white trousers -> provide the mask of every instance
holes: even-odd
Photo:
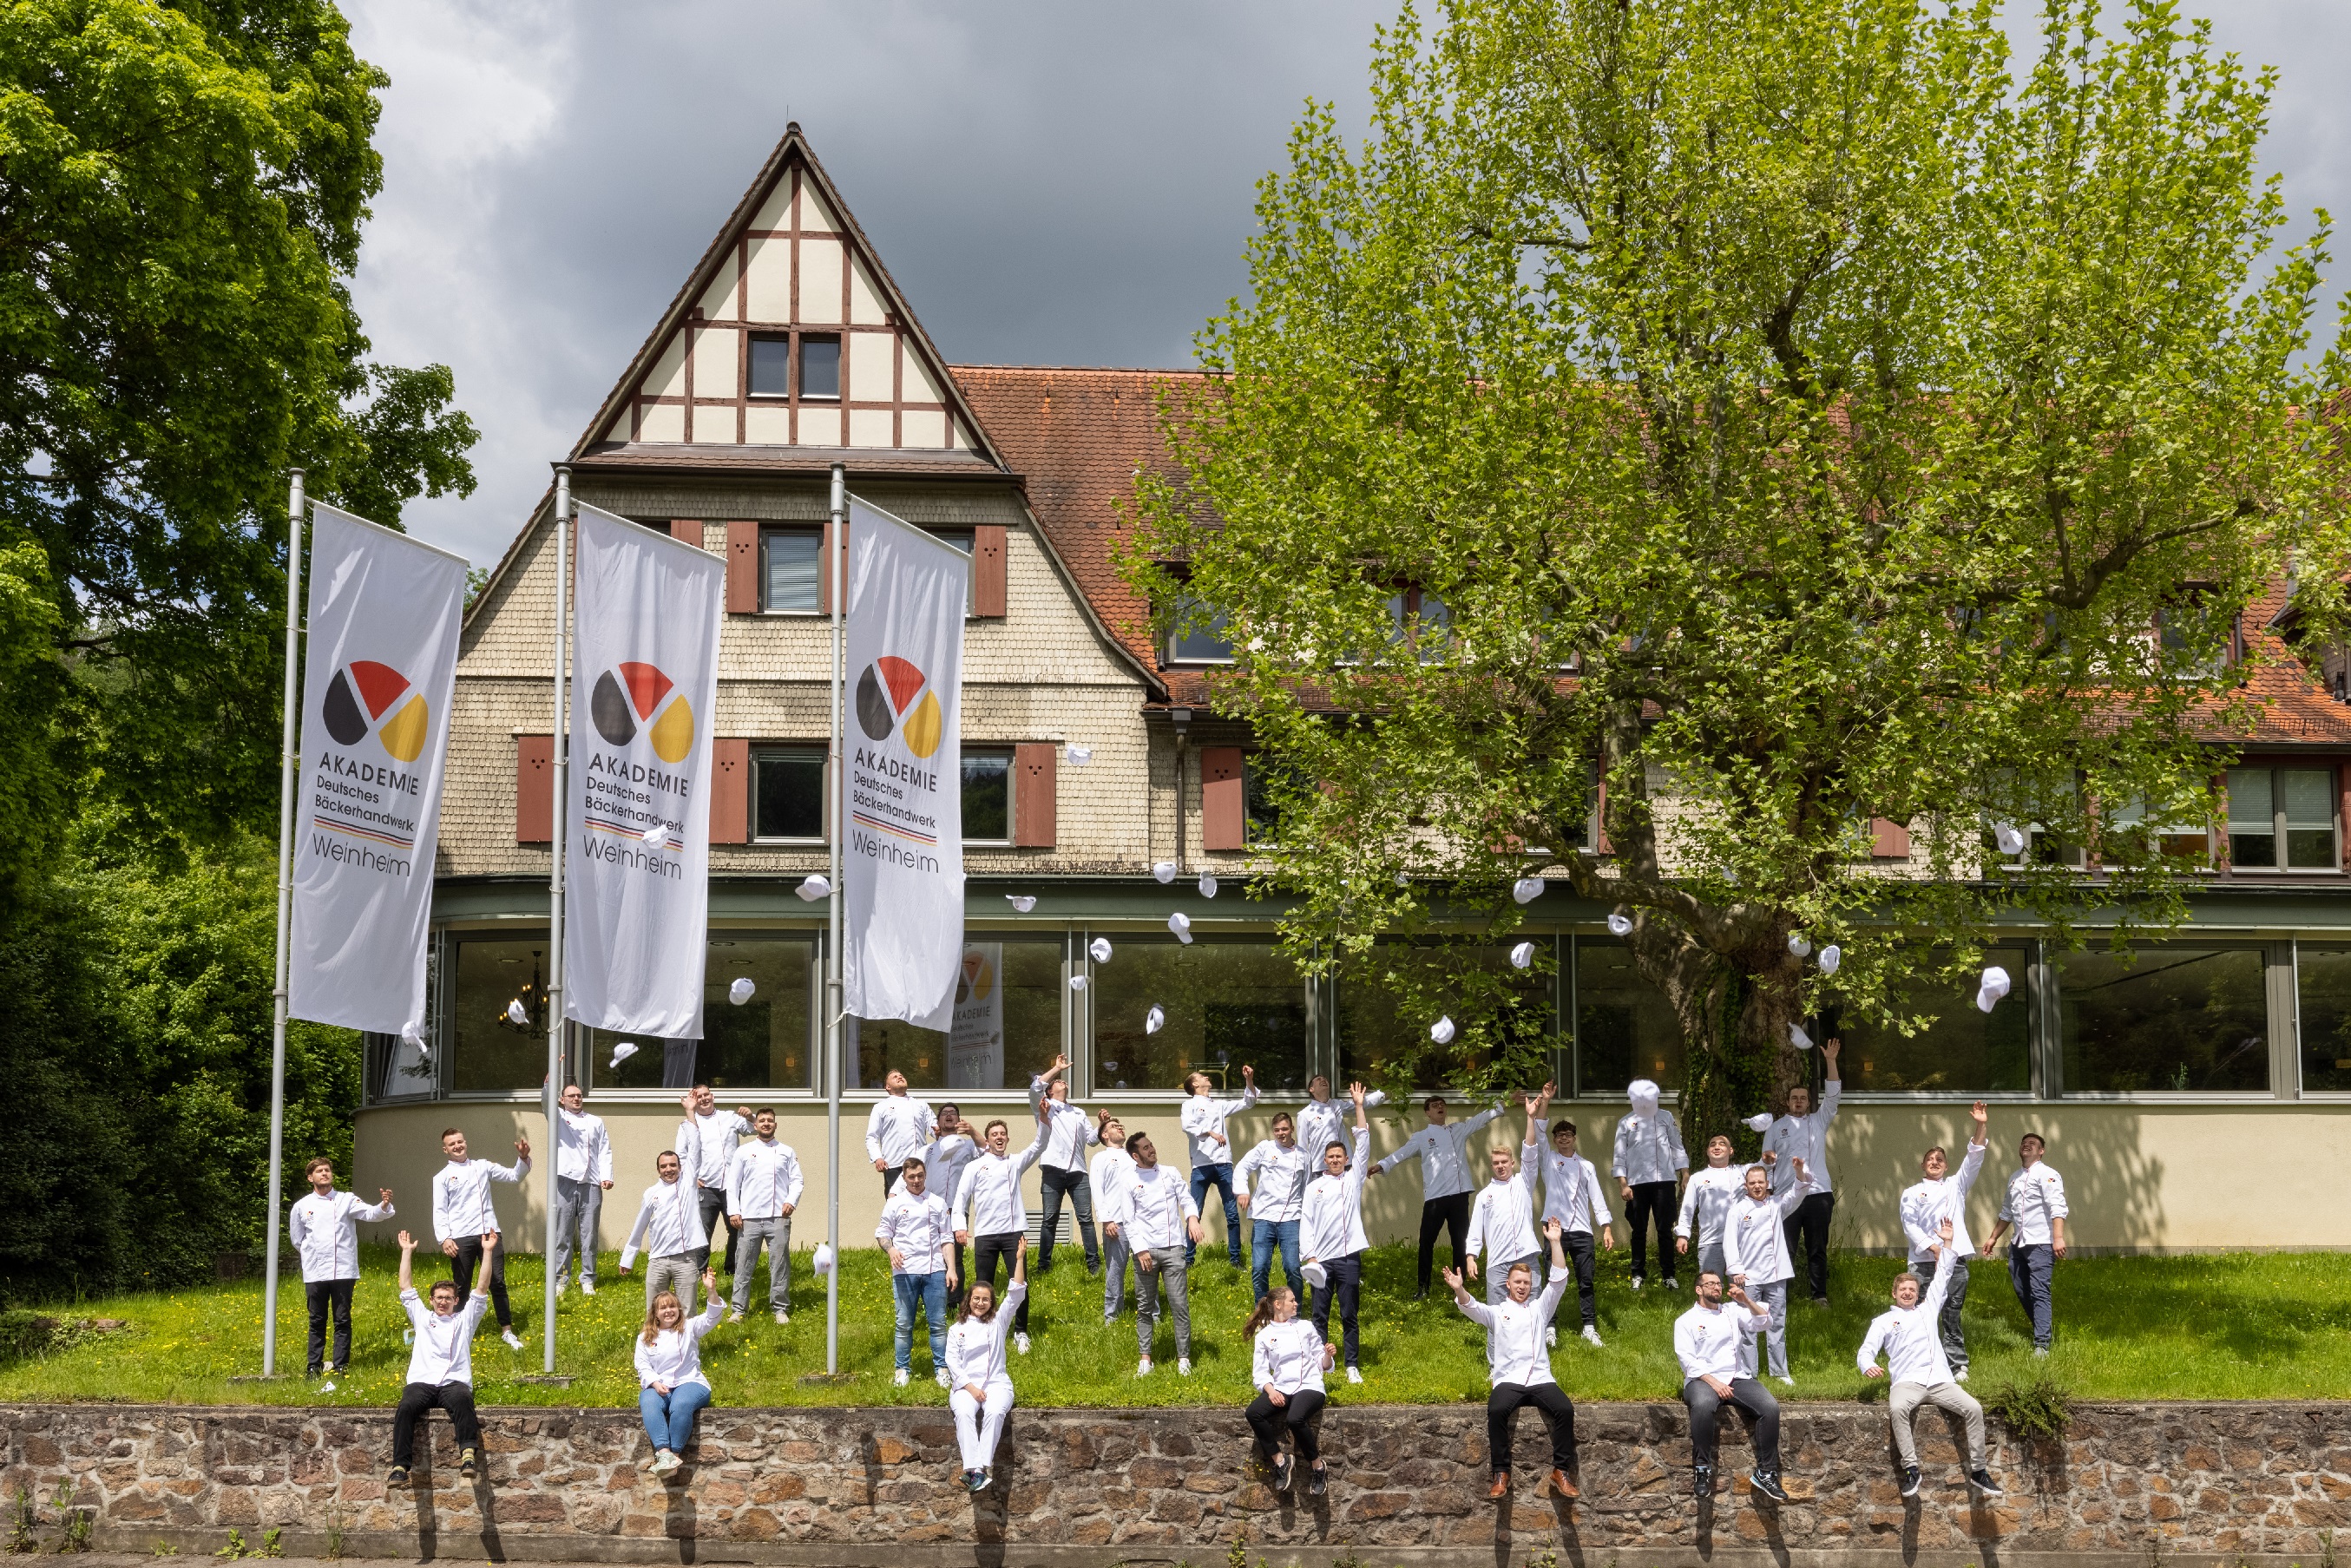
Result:
[[[987,1399],[984,1406],[973,1398],[967,1388],[959,1385],[951,1390],[950,1402],[956,1422],[964,1470],[989,1469],[1015,1397],[1011,1382],[1003,1378],[986,1385]]]

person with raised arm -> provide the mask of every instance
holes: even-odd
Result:
[[[874,1172],[882,1176],[885,1200],[893,1188],[905,1159],[929,1145],[936,1134],[937,1121],[926,1102],[911,1096],[905,1074],[893,1067],[885,1073],[884,1094],[871,1109],[864,1144]]]
[[[1777,1503],[1788,1500],[1780,1480],[1779,1408],[1772,1394],[1745,1368],[1751,1364],[1753,1340],[1770,1322],[1770,1314],[1736,1285],[1729,1287],[1726,1307],[1723,1278],[1712,1270],[1701,1270],[1696,1282],[1696,1303],[1676,1321],[1673,1345],[1685,1380],[1681,1396],[1689,1413],[1695,1492],[1702,1506],[1714,1495],[1718,1423],[1722,1404],[1734,1404],[1756,1417],[1753,1437],[1757,1463],[1749,1479],[1755,1492]]]
[[[1745,1193],[1746,1171],[1732,1165],[1733,1145],[1728,1134],[1716,1134],[1707,1143],[1708,1166],[1691,1175],[1685,1184],[1675,1231],[1677,1256],[1687,1257],[1696,1246],[1698,1268],[1726,1273],[1723,1245],[1724,1225],[1731,1207]]]
[[[1449,1107],[1443,1095],[1432,1094],[1423,1103],[1426,1124],[1392,1153],[1370,1164],[1369,1175],[1380,1176],[1411,1159],[1422,1161],[1424,1196],[1419,1231],[1416,1301],[1426,1298],[1429,1290],[1437,1238],[1441,1228],[1448,1237],[1453,1266],[1460,1269],[1467,1258],[1466,1235],[1472,1205],[1473,1179],[1466,1151],[1468,1138],[1500,1113],[1499,1103],[1457,1123],[1449,1120]]]
[[[1677,1183],[1689,1164],[1678,1124],[1672,1113],[1661,1108],[1661,1091],[1655,1082],[1638,1078],[1628,1084],[1629,1111],[1615,1127],[1612,1166],[1627,1215],[1632,1290],[1643,1290],[1646,1280],[1647,1236],[1654,1229],[1660,1270],[1667,1290],[1677,1290],[1677,1256],[1668,1249],[1668,1234],[1677,1205]]]
[[[559,1100],[555,1145],[557,1186],[557,1241],[552,1268],[559,1299],[570,1285],[572,1259],[578,1255],[578,1283],[584,1297],[595,1295],[596,1256],[603,1197],[613,1186],[611,1148],[606,1123],[584,1110],[585,1091],[577,1082],[566,1084]]]
[[[1541,1172],[1543,1186],[1541,1218],[1560,1221],[1562,1243],[1575,1277],[1582,1323],[1582,1337],[1595,1348],[1604,1344],[1596,1326],[1594,1238],[1597,1233],[1601,1246],[1613,1250],[1614,1239],[1608,1200],[1594,1165],[1578,1154],[1576,1125],[1564,1118],[1549,1126],[1547,1141],[1544,1118],[1555,1085],[1547,1083],[1531,1106],[1529,1131],[1521,1162]],[[1555,1332],[1546,1331],[1546,1343],[1555,1343]]]
[[[1335,1300],[1342,1318],[1344,1359],[1349,1383],[1362,1384],[1358,1322],[1363,1256],[1369,1245],[1362,1217],[1363,1190],[1367,1173],[1370,1137],[1364,1085],[1356,1082],[1348,1090],[1356,1113],[1352,1158],[1347,1145],[1333,1140],[1318,1152],[1323,1173],[1309,1185],[1301,1207],[1300,1249],[1306,1258],[1301,1273],[1312,1289],[1310,1304],[1318,1334],[1328,1340],[1331,1309]]]
[[[1240,1216],[1233,1183],[1233,1157],[1227,1127],[1231,1115],[1256,1103],[1259,1098],[1252,1065],[1243,1064],[1244,1092],[1238,1098],[1219,1100],[1212,1097],[1213,1081],[1206,1072],[1194,1071],[1185,1080],[1188,1097],[1180,1112],[1180,1122],[1189,1145],[1191,1197],[1195,1207],[1205,1213],[1206,1194],[1213,1187],[1222,1195],[1229,1263],[1237,1270],[1242,1266]],[[1186,1244],[1186,1265],[1196,1258],[1197,1240]]]
[[[1745,1195],[1735,1202],[1726,1219],[1726,1257],[1730,1282],[1764,1308],[1770,1320],[1766,1335],[1771,1374],[1786,1385],[1793,1386],[1786,1357],[1786,1308],[1788,1283],[1795,1273],[1784,1218],[1811,1192],[1810,1178],[1802,1155],[1792,1157],[1793,1184],[1777,1198],[1770,1195],[1768,1172],[1760,1165],[1747,1167]]]
[[[1115,1217],[1121,1236],[1134,1259],[1136,1270],[1136,1325],[1139,1356],[1136,1376],[1148,1376],[1154,1369],[1155,1332],[1162,1282],[1174,1324],[1179,1375],[1189,1375],[1190,1313],[1186,1242],[1196,1245],[1203,1231],[1199,1211],[1185,1182],[1160,1164],[1149,1134],[1138,1133],[1129,1139],[1128,1151],[1134,1168],[1119,1198]]]
[[[300,1260],[308,1318],[306,1376],[331,1376],[348,1369],[351,1347],[353,1295],[360,1275],[357,1221],[378,1222],[395,1215],[392,1189],[381,1188],[378,1205],[366,1205],[352,1193],[336,1190],[332,1161],[319,1155],[305,1167],[313,1190],[290,1207],[287,1218],[289,1238]],[[334,1331],[333,1357],[325,1359],[328,1320],[331,1311]]]
[[[1970,1281],[1969,1260],[1975,1252],[1965,1218],[1966,1201],[1988,1152],[1988,1108],[1979,1100],[1970,1110],[1973,1126],[1968,1149],[1957,1174],[1951,1174],[1947,1152],[1939,1145],[1928,1149],[1921,1159],[1922,1179],[1903,1192],[1899,1201],[1899,1214],[1907,1239],[1910,1270],[1933,1273],[1938,1250],[1949,1249],[1956,1258],[1940,1307],[1938,1327],[1942,1350],[1954,1380],[1967,1382],[1969,1363],[1963,1332],[1963,1308]],[[1940,1240],[1940,1222],[1949,1219],[1953,1230],[1949,1243]]]
[[[1507,1145],[1498,1145],[1488,1152],[1493,1179],[1476,1194],[1467,1241],[1466,1276],[1476,1279],[1481,1252],[1486,1263],[1486,1300],[1490,1306],[1504,1299],[1511,1269],[1522,1262],[1541,1284],[1541,1253],[1537,1235],[1532,1168]],[[1524,1098],[1531,1120],[1539,1096],[1531,1094]]]
[[[1089,1275],[1100,1269],[1101,1258],[1084,1150],[1097,1140],[1097,1129],[1084,1109],[1069,1099],[1068,1057],[1059,1055],[1047,1072],[1033,1077],[1029,1090],[1032,1111],[1040,1108],[1048,1113],[1044,1148],[1039,1162],[1041,1209],[1038,1270],[1041,1276],[1050,1268],[1061,1208],[1065,1197],[1073,1209],[1081,1237]]]
[[[687,1160],[686,1172],[696,1190],[701,1227],[712,1248],[720,1252],[719,1272],[731,1275],[735,1269],[735,1239],[733,1231],[724,1224],[727,1174],[738,1142],[752,1132],[753,1115],[748,1104],[728,1112],[717,1108],[711,1084],[698,1084],[683,1098],[686,1117],[677,1143],[683,1158],[691,1145],[692,1157]]]
[[[947,1280],[955,1263],[953,1228],[945,1201],[927,1188],[927,1167],[920,1155],[907,1156],[897,1186],[884,1205],[874,1236],[889,1257],[896,1313],[894,1385],[909,1384],[915,1311],[920,1307],[927,1315],[930,1353],[936,1380],[942,1387],[949,1386],[945,1360],[947,1307]]]
[[[503,1249],[485,1246],[483,1237],[496,1234],[499,1228],[489,1188],[491,1183],[519,1183],[530,1168],[529,1145],[524,1138],[514,1141],[518,1158],[511,1167],[469,1158],[466,1136],[453,1126],[445,1130],[441,1143],[448,1163],[434,1177],[433,1220],[434,1237],[451,1262],[456,1295],[468,1298],[477,1267],[486,1270],[487,1288],[505,1343],[519,1352],[525,1345],[514,1330],[505,1276]]]
[[[1332,1080],[1319,1071],[1309,1080],[1307,1101],[1295,1114],[1295,1142],[1307,1155],[1310,1170],[1319,1168],[1319,1153],[1332,1142],[1344,1142],[1347,1102],[1333,1098]]]
[[[413,1459],[415,1426],[425,1411],[437,1407],[448,1413],[456,1436],[460,1473],[466,1480],[475,1479],[479,1469],[480,1430],[472,1395],[470,1351],[472,1338],[490,1303],[488,1281],[495,1276],[485,1267],[482,1286],[463,1298],[454,1281],[437,1281],[431,1288],[429,1306],[413,1287],[413,1265],[416,1241],[408,1231],[400,1231],[399,1299],[410,1322],[413,1343],[393,1426],[393,1463],[386,1479],[388,1488],[407,1485]],[[477,1258],[496,1260],[500,1235],[492,1228],[477,1236]]]
[[[1025,1234],[1016,1238],[1011,1252],[1010,1286],[1000,1304],[991,1281],[976,1279],[969,1283],[961,1314],[947,1336],[947,1371],[951,1385],[950,1402],[956,1424],[967,1490],[976,1494],[993,1485],[992,1460],[1015,1398],[1005,1352],[1007,1330],[1013,1313],[1025,1309],[1028,1288],[1025,1276]],[[991,1124],[991,1134],[1004,1124]]]
[[[625,1277],[641,1249],[650,1257],[645,1274],[646,1306],[649,1313],[657,1296],[666,1290],[690,1305],[695,1279],[703,1271],[711,1249],[702,1228],[698,1196],[684,1176],[687,1161],[676,1151],[663,1151],[656,1158],[657,1180],[643,1191],[640,1210],[619,1258],[618,1271]]]
[[[2031,1323],[2037,1357],[2048,1355],[2053,1343],[2053,1302],[2051,1289],[2053,1262],[2067,1254],[2066,1220],[2071,1217],[2062,1176],[2043,1160],[2046,1144],[2040,1134],[2027,1132],[2019,1142],[2020,1169],[2011,1177],[1986,1250],[1994,1249],[2013,1224],[2016,1234],[2008,1252],[2011,1289]]]
[[[1235,1167],[1234,1177],[1239,1206],[1251,1218],[1250,1268],[1253,1301],[1265,1299],[1273,1260],[1279,1253],[1292,1294],[1301,1294],[1299,1222],[1305,1186],[1314,1165],[1296,1139],[1296,1120],[1286,1111],[1272,1117],[1270,1137],[1254,1145]]]
[[[701,1279],[706,1307],[701,1314],[690,1318],[676,1293],[664,1290],[653,1296],[633,1350],[633,1364],[640,1384],[640,1412],[653,1454],[648,1468],[664,1479],[680,1468],[699,1412],[710,1404],[714,1394],[699,1361],[699,1343],[719,1322],[724,1307],[715,1271],[705,1267]]]
[[[1252,1345],[1252,1379],[1256,1393],[1245,1414],[1263,1462],[1271,1472],[1274,1491],[1290,1491],[1300,1462],[1310,1468],[1310,1495],[1322,1496],[1327,1490],[1325,1465],[1319,1449],[1320,1416],[1327,1399],[1322,1376],[1333,1364],[1334,1351],[1299,1312],[1298,1296],[1291,1288],[1278,1285],[1259,1298],[1242,1327],[1244,1341]],[[1295,1451],[1294,1460],[1281,1454],[1281,1438],[1286,1430]]]
[[[962,1119],[958,1106],[950,1101],[936,1107],[936,1137],[919,1153],[925,1168],[925,1189],[940,1200],[952,1218],[965,1171],[980,1151],[978,1130]],[[965,1261],[961,1247],[954,1242],[951,1233],[949,1244],[954,1252],[954,1267],[949,1275],[946,1305],[951,1313],[961,1304],[958,1282],[965,1271]]]
[[[1561,1223],[1547,1219],[1544,1231],[1550,1248],[1551,1279],[1538,1294],[1533,1264],[1524,1259],[1508,1264],[1501,1295],[1481,1304],[1464,1289],[1462,1272],[1447,1269],[1442,1276],[1459,1311],[1487,1330],[1490,1390],[1488,1413],[1491,1500],[1505,1498],[1510,1490],[1512,1431],[1519,1409],[1531,1403],[1541,1412],[1551,1438],[1550,1489],[1571,1500],[1581,1495],[1570,1473],[1575,1469],[1573,1404],[1552,1375],[1545,1348],[1547,1331],[1568,1281]]]
[[[1825,1083],[1816,1109],[1809,1085],[1793,1085],[1787,1092],[1786,1113],[1775,1120],[1764,1135],[1762,1163],[1770,1169],[1773,1196],[1783,1196],[1792,1189],[1793,1162],[1800,1156],[1812,1179],[1812,1189],[1788,1215],[1785,1222],[1792,1256],[1800,1243],[1804,1255],[1811,1301],[1817,1305],[1828,1304],[1828,1240],[1834,1205],[1826,1155],[1826,1137],[1840,1103],[1839,1040],[1831,1038],[1819,1047],[1825,1065]]]
[[[1941,1345],[1938,1320],[1950,1281],[1966,1267],[1955,1243],[1955,1223],[1947,1215],[1938,1221],[1933,1279],[1922,1295],[1918,1276],[1907,1271],[1896,1277],[1892,1287],[1893,1306],[1873,1322],[1855,1357],[1857,1366],[1865,1378],[1891,1377],[1888,1413],[1897,1454],[1897,1484],[1903,1497],[1917,1496],[1921,1480],[1914,1429],[1919,1406],[1930,1405],[1963,1420],[1967,1436],[1968,1480],[1978,1491],[1991,1497],[2003,1494],[1985,1467],[1985,1430],[1982,1406],[1957,1383]],[[1882,1351],[1886,1358],[1886,1369],[1876,1364]]]
[[[986,1281],[993,1290],[999,1260],[1025,1269],[1027,1215],[1021,1187],[1022,1176],[1040,1157],[1047,1132],[1046,1111],[1040,1109],[1031,1143],[1017,1156],[1009,1155],[1009,1125],[1001,1119],[991,1120],[985,1128],[984,1151],[967,1166],[953,1210],[956,1246],[973,1246],[972,1283]],[[1010,1322],[1015,1348],[1024,1355],[1029,1349],[1025,1285],[1015,1305],[1008,1292],[1005,1301],[1015,1308]]]
[[[1113,1322],[1123,1302],[1130,1251],[1118,1226],[1110,1219],[1121,1195],[1133,1179],[1134,1163],[1126,1151],[1127,1134],[1121,1119],[1105,1110],[1098,1115],[1097,1140],[1101,1146],[1090,1167],[1089,1181],[1094,1211],[1103,1218],[1104,1287],[1102,1317],[1106,1326]]]
[[[770,1108],[760,1108],[754,1115],[755,1138],[737,1146],[730,1162],[725,1194],[728,1224],[737,1244],[731,1322],[745,1320],[761,1247],[767,1248],[769,1270],[769,1301],[775,1323],[784,1325],[789,1322],[791,1221],[805,1185],[796,1150],[776,1139],[777,1113]]]

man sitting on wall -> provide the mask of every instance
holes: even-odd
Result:
[[[1914,1427],[1919,1406],[1928,1403],[1964,1420],[1967,1436],[1968,1479],[1976,1490],[1991,1497],[2002,1494],[1985,1469],[1984,1423],[1981,1405],[1956,1383],[1940,1343],[1938,1319],[1956,1270],[1965,1268],[1953,1242],[1954,1224],[1949,1217],[1939,1219],[1934,1280],[1922,1295],[1917,1275],[1905,1271],[1893,1282],[1893,1307],[1874,1321],[1857,1354],[1857,1364],[1865,1378],[1892,1377],[1888,1411],[1898,1457],[1897,1479],[1903,1497],[1916,1496],[1921,1485]],[[1882,1370],[1876,1361],[1882,1349],[1889,1364]]]

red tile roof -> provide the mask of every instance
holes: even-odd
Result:
[[[2262,661],[2249,675],[2250,693],[2261,706],[2250,734],[2238,727],[2215,731],[2214,737],[2249,747],[2270,746],[2351,746],[2351,706],[2332,696],[2311,669],[2293,653],[2272,623],[2285,605],[2286,589],[2283,582],[2273,584],[2270,593],[2248,607],[2242,617],[2243,639],[2248,653]]]

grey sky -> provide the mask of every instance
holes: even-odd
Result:
[[[355,293],[380,358],[454,366],[459,400],[483,429],[474,498],[415,504],[409,527],[486,566],[496,560],[532,500],[778,139],[797,118],[928,330],[955,361],[1178,365],[1203,319],[1239,288],[1255,181],[1278,163],[1303,99],[1335,99],[1346,124],[1361,122],[1372,29],[1395,13],[1394,0],[1094,0],[622,5],[603,0],[346,0],[360,52],[392,76],[379,141],[387,166]],[[2266,157],[2284,176],[2290,206],[2344,208],[2351,10],[2335,0],[2189,0],[2190,10],[2212,10],[2222,46],[2284,68]]]

